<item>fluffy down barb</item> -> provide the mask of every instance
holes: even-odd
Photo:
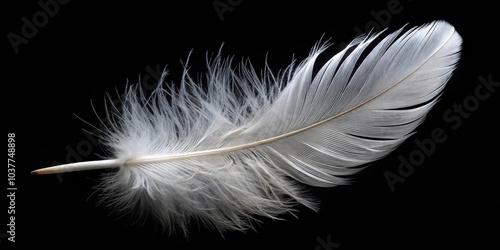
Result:
[[[242,231],[252,227],[255,216],[267,217],[277,219],[280,214],[294,211],[294,206],[300,203],[316,210],[316,205],[304,195],[295,182],[280,169],[269,162],[265,162],[262,153],[251,148],[232,153],[209,155],[185,159],[143,163],[133,166],[120,167],[117,171],[106,174],[99,188],[102,192],[103,202],[114,211],[127,213],[132,212],[140,221],[149,216],[163,228],[169,231],[181,230],[187,235],[190,222],[197,222],[219,231],[234,230]],[[148,99],[136,86],[129,86],[119,108],[113,106],[108,109],[109,129],[103,138],[114,157],[124,162],[139,156],[170,155],[214,149],[228,145],[221,140],[224,135],[246,123],[264,109],[268,109],[281,90],[283,84],[290,80],[285,78],[292,66],[276,77],[266,70],[259,76],[250,65],[239,64],[239,72],[232,69],[230,59],[225,60],[218,54],[213,61],[208,61],[207,89],[203,89],[192,80],[186,72],[179,88],[169,88],[165,90],[161,84]]]

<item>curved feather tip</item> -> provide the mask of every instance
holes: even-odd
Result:
[[[108,108],[109,124],[102,139],[111,151],[113,160],[70,164],[33,171],[34,174],[42,174],[116,167],[117,171],[106,173],[100,186],[103,202],[119,212],[134,212],[139,216],[150,215],[164,228],[172,231],[178,229],[187,234],[190,223],[195,221],[220,231],[251,229],[257,215],[276,219],[281,214],[293,211],[295,204],[303,204],[315,210],[316,204],[301,191],[298,182],[313,186],[326,187],[345,184],[364,166],[387,155],[412,134],[438,100],[460,57],[461,38],[451,25],[442,21],[388,34],[384,32],[358,38],[329,60],[318,70],[313,70],[319,56],[327,46],[316,46],[308,58],[297,66],[291,65],[276,76],[266,68],[259,74],[247,62],[234,69],[231,59],[222,59],[220,55],[207,60],[206,89],[199,86],[185,70],[179,88],[156,89],[148,99],[136,86],[127,87],[120,110],[114,106]]]

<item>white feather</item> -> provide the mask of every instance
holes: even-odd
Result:
[[[400,30],[381,38],[379,34],[357,39],[323,65],[317,73],[313,71],[317,59],[326,46],[318,46],[305,61],[295,68],[292,64],[278,75],[274,75],[266,68],[260,76],[249,64],[239,64],[237,69],[233,69],[231,59],[223,60],[219,53],[208,65],[205,90],[184,71],[180,88],[156,89],[148,99],[134,86],[128,86],[120,110],[110,106],[108,115],[110,122],[104,139],[115,160],[89,164],[101,168],[119,166],[118,170],[106,175],[100,187],[103,191],[105,202],[116,210],[127,212],[134,211],[141,217],[150,215],[167,230],[182,229],[186,234],[189,223],[196,221],[221,231],[249,229],[257,216],[276,218],[281,214],[293,211],[293,207],[299,203],[314,209],[316,205],[297,187],[297,181],[313,186],[328,187],[344,184],[366,164],[381,158],[388,154],[410,136],[436,102],[458,61],[462,39],[450,24],[440,21],[406,31]]]

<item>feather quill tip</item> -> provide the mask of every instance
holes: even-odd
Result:
[[[40,175],[49,174],[50,170],[47,168],[41,168],[43,169],[39,169],[32,171],[31,172],[32,175]]]
[[[42,175],[62,173],[80,171],[92,170],[110,168],[114,168],[122,166],[122,162],[117,159],[111,159],[109,160],[102,160],[94,161],[80,162],[60,165],[44,168],[38,169],[31,172],[31,174],[36,175]]]

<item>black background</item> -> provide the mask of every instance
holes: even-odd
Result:
[[[7,128],[6,133],[16,133],[16,244],[8,244],[3,228],[0,232],[0,247],[29,245],[49,248],[106,247],[152,249],[236,249],[247,247],[254,249],[322,249],[320,241],[340,243],[339,249],[424,249],[431,248],[498,249],[500,236],[498,228],[499,194],[498,148],[499,133],[498,110],[498,90],[480,103],[456,129],[450,128],[456,123],[443,120],[443,113],[474,96],[479,76],[499,81],[498,66],[498,22],[492,22],[499,8],[476,1],[458,1],[437,5],[432,1],[399,0],[399,12],[384,17],[390,29],[395,29],[407,23],[413,26],[436,20],[445,20],[453,24],[464,39],[462,59],[442,98],[415,135],[396,151],[361,174],[356,185],[324,189],[310,189],[323,202],[319,214],[298,206],[297,218],[286,215],[284,221],[263,220],[256,230],[245,233],[231,232],[221,235],[206,229],[194,230],[188,240],[181,236],[156,233],[147,225],[143,227],[130,225],[128,219],[110,215],[108,209],[98,206],[94,188],[102,171],[94,171],[44,176],[30,176],[30,171],[59,162],[76,161],[72,150],[82,152],[80,160],[96,160],[103,150],[90,143],[82,129],[92,129],[74,115],[94,124],[99,123],[91,105],[91,99],[99,117],[103,116],[103,93],[121,91],[126,83],[136,83],[150,74],[148,68],[156,70],[167,65],[171,73],[166,81],[179,82],[182,63],[193,48],[190,65],[193,75],[204,71],[205,52],[216,52],[224,42],[223,54],[234,55],[236,59],[249,58],[257,69],[262,68],[266,57],[274,73],[288,65],[294,56],[300,60],[307,56],[312,46],[323,36],[335,43],[328,52],[333,54],[358,34],[355,28],[365,31],[367,24],[378,22],[373,14],[387,11],[389,1],[356,2],[344,3],[311,1],[275,3],[260,1],[217,1],[234,5],[232,10],[223,13],[224,20],[220,19],[211,1],[187,1],[161,4],[127,3],[104,4],[100,2],[74,1],[59,6],[58,12],[15,52],[7,37],[10,32],[21,34],[23,16],[31,19],[42,8],[34,1],[7,1],[2,8],[3,85],[5,89],[3,122]],[[392,192],[384,177],[386,170],[398,174],[399,156],[406,158],[418,148],[414,141],[428,139],[436,128],[444,130],[447,140],[437,144],[435,150]],[[7,205],[4,201],[5,207],[0,208],[3,226],[8,222]]]

